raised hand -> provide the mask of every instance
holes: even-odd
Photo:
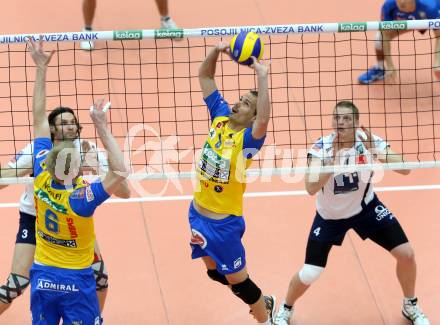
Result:
[[[362,125],[360,127],[365,134],[366,136],[366,138],[363,142],[365,146],[370,152],[375,149],[375,145],[374,140],[371,133],[369,129]]]
[[[81,142],[81,150],[83,154],[83,156],[81,166],[81,170],[91,172],[96,175],[99,168],[98,153],[95,147],[91,145],[89,141],[85,140]]]
[[[96,127],[104,127],[104,129],[107,125],[107,122],[106,111],[109,107],[109,102],[107,102],[103,99],[99,99],[91,108],[90,111],[90,115],[92,120]]]
[[[216,45],[216,49],[220,51],[220,52],[229,53],[230,51],[230,47],[228,43],[224,42],[220,42],[220,43]]]
[[[55,49],[50,52],[44,52],[43,45],[43,38],[44,37],[40,36],[38,41],[34,41],[33,39],[29,37],[26,42],[28,50],[35,64],[38,68],[46,68],[55,52]]]
[[[218,51],[227,55],[232,59],[232,57],[230,49],[230,45],[228,43],[224,42],[220,42],[220,43],[215,46],[215,47]]]
[[[339,156],[340,146],[340,141],[338,132],[336,132],[332,142],[333,154],[332,159],[329,159],[323,163],[326,165],[338,165],[340,160],[340,154]]]
[[[258,76],[267,76],[267,75],[269,71],[271,62],[269,61],[259,61],[253,56],[251,56],[253,63],[250,67],[253,68]]]

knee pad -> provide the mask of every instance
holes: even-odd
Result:
[[[298,275],[301,282],[306,285],[310,285],[318,279],[321,274],[324,270],[324,268],[322,267],[309,264],[304,264],[303,268],[300,270]]]
[[[233,284],[231,287],[233,293],[239,298],[247,304],[250,305],[255,304],[260,298],[262,294],[261,290],[257,287],[255,283],[248,277],[245,281],[242,282],[237,284]]]
[[[229,285],[229,283],[224,275],[220,274],[216,269],[212,270],[208,269],[207,272],[208,276],[214,281],[216,281],[224,285]]]
[[[96,289],[97,291],[101,291],[107,288],[108,288],[108,274],[104,263],[103,260],[99,260],[95,262],[94,262],[91,266],[93,270],[96,283]]]
[[[10,303],[16,298],[22,294],[29,284],[29,278],[22,276],[18,274],[11,273],[8,278],[6,284],[0,287],[0,301],[6,304]]]

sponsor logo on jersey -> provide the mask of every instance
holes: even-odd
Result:
[[[214,188],[215,192],[220,193],[223,191],[223,187],[219,185],[216,185]]]
[[[202,150],[202,154],[198,163],[198,171],[205,179],[223,183],[229,183],[230,165],[231,164],[230,160],[225,158],[218,154],[213,150],[208,142],[206,142]]]
[[[356,156],[356,164],[365,164],[367,163],[365,155],[360,155]]]
[[[359,154],[363,154],[364,152],[364,145],[362,143],[358,143],[356,146],[356,150]]]
[[[76,240],[65,240],[53,237],[45,233],[40,230],[38,230],[37,233],[42,239],[52,244],[62,246],[68,248],[76,248],[77,246]]]
[[[85,197],[85,193],[86,189],[85,187],[78,189],[73,192],[70,196],[71,199],[83,199]]]
[[[70,234],[72,239],[74,239],[78,237],[78,235],[76,227],[74,223],[74,219],[70,217],[69,216],[66,220]]]
[[[87,202],[89,202],[93,201],[95,197],[94,198],[94,194],[90,186],[88,187],[86,187],[86,198]]]
[[[49,150],[45,149],[44,149],[40,151],[36,154],[36,158],[40,158],[47,154],[48,152],[49,154]]]
[[[210,139],[213,139],[215,137],[216,133],[215,129],[213,128],[211,128],[209,132]]]
[[[49,194],[40,189],[38,189],[35,193],[37,199],[38,199],[45,203],[54,209],[56,211],[65,214],[67,213],[67,208],[62,205],[58,203],[53,201],[49,196]]]

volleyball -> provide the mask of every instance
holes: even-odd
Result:
[[[240,64],[247,65],[251,65],[253,62],[251,55],[258,59],[261,59],[264,51],[264,44],[259,35],[254,32],[249,32],[243,31],[233,37],[230,43],[230,50],[233,60]]]

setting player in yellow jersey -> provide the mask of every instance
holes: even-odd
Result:
[[[240,97],[240,101],[230,108],[219,92],[214,79],[217,60],[221,52],[229,54],[229,46],[222,42],[211,50],[199,69],[199,80],[205,101],[210,113],[212,124],[197,167],[198,182],[189,211],[191,234],[192,259],[202,258],[207,268],[208,276],[213,280],[230,287],[234,294],[251,307],[252,313],[259,323],[271,324],[275,302],[273,296],[264,296],[261,290],[249,277],[246,265],[245,252],[241,239],[245,230],[245,224],[242,215],[242,204],[245,187],[245,174],[252,158],[263,145],[270,116],[270,104],[268,88],[268,77],[269,65],[258,62],[255,58],[252,67],[255,71],[258,81],[258,91],[251,91]]]
[[[32,324],[56,325],[63,319],[63,324],[101,325],[99,307],[93,270],[90,266],[94,257],[94,246],[95,238],[93,220],[94,210],[112,194],[124,181],[128,174],[124,165],[122,153],[107,124],[106,114],[103,110],[103,100],[96,104],[90,115],[104,147],[108,153],[109,168],[104,180],[87,184],[79,175],[81,158],[72,141],[62,141],[53,147],[49,125],[45,110],[46,103],[45,92],[46,71],[53,53],[44,53],[42,41],[36,42],[29,40],[28,45],[31,56],[36,65],[36,73],[33,102],[34,148],[34,191],[36,212],[36,246],[35,259],[30,272]]]

